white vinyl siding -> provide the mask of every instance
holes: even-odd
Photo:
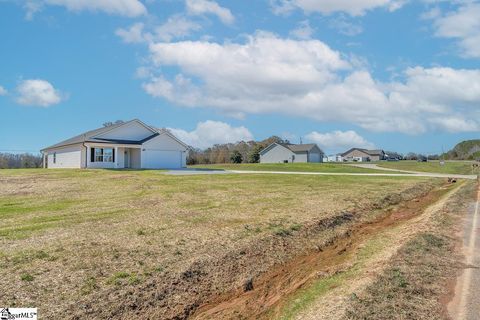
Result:
[[[71,146],[67,147],[49,150],[47,157],[47,164],[48,168],[81,168],[82,147],[80,146]]]

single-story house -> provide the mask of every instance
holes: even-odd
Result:
[[[315,144],[298,144],[276,143],[272,143],[264,149],[260,151],[260,163],[301,163],[312,162],[316,163],[323,162],[323,158],[324,154],[322,150]]]
[[[382,150],[370,150],[359,148],[353,148],[340,155],[343,157],[343,161],[355,161],[359,162],[372,161],[376,161],[385,160],[386,155],[384,151]]]
[[[117,169],[122,168],[145,169],[178,168],[186,167],[186,158],[188,146],[166,129],[158,129],[147,125],[139,120],[135,119],[127,122],[119,122],[86,132],[41,150],[43,157],[44,167],[53,168],[106,168]]]

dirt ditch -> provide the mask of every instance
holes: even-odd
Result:
[[[276,318],[285,298],[312,280],[339,272],[346,268],[353,255],[362,243],[373,235],[386,228],[399,224],[419,215],[426,207],[440,198],[448,189],[444,187],[432,191],[423,196],[405,203],[395,210],[390,212],[385,216],[381,217],[370,223],[365,223],[355,226],[345,233],[344,237],[337,239],[334,243],[302,257],[297,258],[275,268],[261,276],[250,284],[249,288],[240,288],[232,292],[218,297],[209,303],[200,306],[193,316],[194,319],[259,319]]]
[[[413,188],[402,193],[388,196],[381,201],[366,208],[359,208],[351,212],[341,212],[317,221],[313,221],[297,230],[289,230],[250,241],[233,251],[195,260],[181,272],[167,273],[154,277],[132,289],[121,292],[112,292],[107,296],[98,293],[83,301],[77,301],[72,307],[71,318],[78,319],[93,316],[99,319],[127,319],[140,316],[145,319],[254,319],[272,317],[279,311],[285,298],[314,279],[338,272],[345,268],[361,243],[377,232],[392,225],[398,224],[421,214],[426,207],[438,199],[450,189],[446,186],[434,188],[431,184],[424,184]]]

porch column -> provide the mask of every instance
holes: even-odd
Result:
[[[46,166],[46,155],[44,151],[42,154],[43,158],[42,156],[43,162],[42,160],[42,165],[45,170]]]
[[[89,145],[85,145],[86,151],[85,167],[87,170],[90,166],[91,154],[91,147]]]
[[[120,148],[116,147],[114,149],[114,164],[115,168],[119,168],[119,149]]]

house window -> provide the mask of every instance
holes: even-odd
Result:
[[[112,148],[91,148],[92,155],[91,158],[91,162],[114,162],[114,149]]]
[[[56,152],[54,152],[53,155],[53,163],[56,164]]]

